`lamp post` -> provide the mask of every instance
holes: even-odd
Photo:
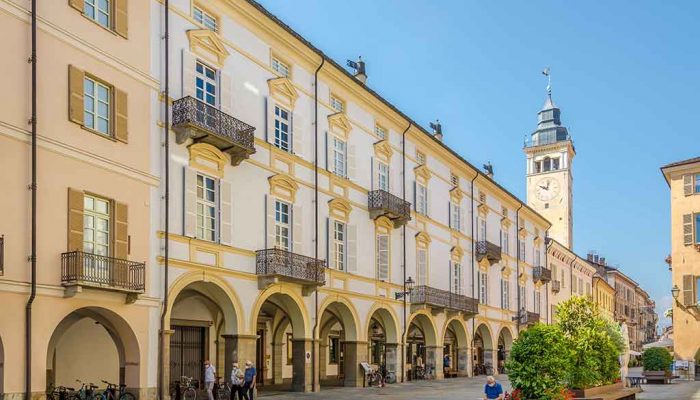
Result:
[[[410,295],[411,292],[415,283],[410,275],[405,282],[405,286],[406,290],[405,292],[396,292],[394,297],[398,300]]]
[[[678,286],[676,285],[675,284],[671,291],[673,297],[676,302],[678,302],[678,298],[680,293],[680,290]]]

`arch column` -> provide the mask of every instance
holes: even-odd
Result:
[[[292,391],[307,392],[312,390],[312,370],[311,366],[313,360],[311,359],[313,340],[308,338],[300,338],[302,339],[292,338],[292,363],[293,367],[292,380]],[[318,378],[316,382],[318,386]]]
[[[457,372],[458,376],[465,377],[471,375],[469,366],[470,366],[469,361],[471,357],[471,349],[466,346],[458,346],[457,349],[457,358],[456,362],[457,368]]]
[[[368,341],[344,341],[345,353],[344,352],[345,363],[345,386],[354,387],[362,387],[364,380],[364,372],[360,366],[360,362],[367,362],[369,357],[368,350]]]
[[[443,346],[433,345],[426,345],[426,358],[425,363],[426,367],[430,367],[434,373],[435,379],[444,379],[444,373],[442,364],[444,351]]]

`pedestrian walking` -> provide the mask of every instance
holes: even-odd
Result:
[[[256,376],[257,372],[251,361],[247,360],[245,364],[244,380],[243,387],[243,398],[246,400],[254,400],[254,392],[256,381]]]
[[[231,380],[231,389],[230,400],[243,400],[243,393],[244,373],[239,367],[238,363],[234,361],[232,368],[230,380]]]
[[[207,390],[208,400],[214,400],[213,389],[214,389],[214,385],[216,381],[215,372],[215,368],[211,364],[209,360],[204,361],[204,377],[206,392]]]
[[[489,400],[493,399],[504,400],[503,391],[501,384],[497,382],[493,376],[487,376],[487,382],[484,389],[484,400]]]

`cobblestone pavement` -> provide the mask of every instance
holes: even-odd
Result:
[[[686,381],[678,381],[668,385],[642,385],[644,392],[637,395],[637,400],[700,400],[700,381],[694,381],[690,382]]]
[[[320,393],[260,393],[260,397],[268,397],[272,400],[301,399],[328,399],[339,400],[374,399],[391,400],[395,399],[460,400],[479,400],[483,398],[483,386],[485,382],[485,376],[475,378],[455,378],[438,381],[416,381],[400,384],[388,385],[383,388],[346,388],[342,387],[334,388],[322,388]],[[510,390],[510,384],[504,374],[496,377],[506,390]]]

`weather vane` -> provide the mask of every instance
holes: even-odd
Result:
[[[548,83],[546,89],[549,95],[551,95],[551,81],[550,68],[546,66],[542,72],[543,75],[547,77],[548,81]]]

